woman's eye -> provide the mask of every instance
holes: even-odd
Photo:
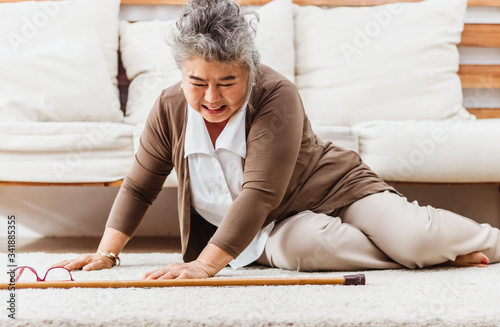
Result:
[[[192,84],[197,87],[202,87],[207,86],[203,84]]]
[[[229,87],[235,84],[222,84],[219,86],[225,87]]]

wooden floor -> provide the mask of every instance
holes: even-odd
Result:
[[[36,239],[22,238],[16,241],[16,252],[38,252],[61,253],[66,253],[70,252],[77,253],[94,253],[97,249],[100,239],[98,238],[38,238]],[[134,253],[159,252],[181,252],[180,238],[142,237],[133,237],[124,248],[123,252]]]

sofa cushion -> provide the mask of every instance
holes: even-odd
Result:
[[[145,121],[156,99],[163,89],[181,80],[181,74],[177,67],[169,46],[164,42],[164,38],[170,28],[174,26],[175,21],[156,21],[130,23],[126,22],[120,22],[120,46],[122,59],[128,78],[131,82],[129,88],[125,119],[127,123],[137,124]],[[260,21],[257,25],[256,43],[261,53],[261,62],[272,67],[293,81],[295,72],[295,57],[293,37],[293,17],[291,0],[275,0],[255,10],[260,15]]]
[[[116,122],[123,121],[123,115],[119,108],[120,106],[102,54],[100,42],[97,35],[91,35],[83,37],[64,39],[43,47],[37,47],[18,53],[11,51],[0,50],[0,91],[0,122],[42,122],[46,121],[59,122],[84,121],[111,121]]]
[[[424,120],[443,119],[467,114],[462,105],[462,88],[458,74],[459,57],[456,45],[460,42],[468,0],[426,0],[414,3],[398,3],[369,7],[342,7],[326,9],[312,6],[294,6],[297,70],[296,83],[302,96],[307,112],[313,123],[324,125],[352,125],[360,122],[379,119],[390,120],[403,120],[407,119]]]
[[[335,145],[343,148],[347,150],[351,150],[357,152],[359,151],[359,144],[358,135],[357,131],[350,127],[342,126],[332,126],[314,125],[313,123],[312,127],[315,133],[322,141],[327,142],[331,142]]]
[[[8,123],[0,122],[0,181],[68,183],[99,182],[120,180],[125,177],[131,166],[134,158],[133,136],[133,127],[127,124],[106,122],[68,123]]]
[[[54,85],[51,94],[56,96],[57,88],[64,82],[68,83],[77,82],[76,87],[82,86],[78,78],[86,79],[86,83],[91,78],[82,74],[82,70],[90,68],[91,60],[94,60],[95,67],[88,71],[94,79],[97,74],[108,74],[107,80],[117,85],[118,39],[118,17],[120,5],[120,0],[73,0],[69,1],[30,1],[0,4],[0,52],[20,55],[14,62],[3,62],[3,65],[11,65],[18,70],[20,76],[34,76],[31,81],[23,83],[16,79],[17,87],[25,90],[23,103],[35,103],[39,100],[38,95],[51,87],[52,80],[46,80],[44,74],[50,75],[52,72],[62,77],[61,72],[66,71],[64,78],[60,78],[58,83]],[[111,118],[103,114],[99,108],[86,108],[86,110],[93,110],[97,117],[84,119],[98,121],[103,120],[122,121],[123,117],[118,104],[118,90],[115,86],[112,90],[107,86],[102,88],[99,96],[108,97],[114,97],[115,104],[112,109]],[[61,43],[68,39],[73,39],[90,35],[98,37],[100,44],[99,48],[91,47],[87,50],[81,49],[89,45],[84,42],[79,46],[80,57],[75,56],[77,51],[68,46],[62,47]],[[68,94],[63,93],[72,86],[68,85],[60,93],[62,101],[61,106],[56,110],[72,110],[76,116],[68,120],[77,121],[82,119],[74,112],[82,108],[73,108],[66,106]],[[60,47],[65,49],[59,54],[51,53],[54,43],[58,43]],[[78,60],[85,54],[89,56],[82,64],[82,66],[74,65],[72,60]],[[38,113],[30,116],[36,116],[42,121],[52,120],[53,114],[41,118]],[[10,101],[17,102],[17,98],[9,100],[9,94],[5,93],[2,103]],[[0,78],[5,83],[11,82],[4,75],[0,73]],[[43,47],[47,47],[43,58],[37,58],[39,53],[44,53]],[[57,99],[50,100],[48,105],[55,105]],[[42,72],[37,69],[40,64],[46,68]],[[75,97],[74,102],[82,101],[80,97]],[[89,91],[86,96],[96,96]],[[22,60],[27,60],[26,65],[22,65]],[[38,84],[35,78],[43,79]],[[61,117],[56,117],[53,121],[59,121]],[[44,107],[36,110],[44,111]],[[104,59],[105,66],[101,65]],[[73,71],[74,76],[69,78]],[[32,88],[27,88],[27,83]],[[29,72],[30,67],[33,71]]]
[[[500,182],[500,171],[499,167],[500,155],[498,144],[500,137],[500,119],[459,120],[431,121],[375,121],[358,124],[352,128],[359,134],[359,153],[363,160],[382,178],[389,181],[428,182],[447,182],[451,183],[466,182]]]

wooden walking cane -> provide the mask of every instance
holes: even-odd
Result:
[[[96,281],[48,281],[40,282],[4,283],[0,283],[0,289],[9,289],[9,286],[18,289],[35,288],[39,289],[56,288],[130,288],[174,287],[201,286],[241,286],[286,285],[365,285],[365,274],[356,274],[354,275],[346,275],[342,277],[303,277],[281,278],[219,278],[197,279],[148,280],[118,280]]]

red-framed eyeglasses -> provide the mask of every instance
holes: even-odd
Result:
[[[36,282],[51,281],[74,281],[70,271],[63,267],[52,267],[47,270],[43,278],[40,278],[35,269],[31,267],[27,266],[20,266],[15,269],[16,275],[16,283],[20,279],[25,269],[29,269],[30,273],[25,275],[25,278],[31,279],[32,277],[26,275],[34,275],[33,277],[36,277]],[[16,272],[19,270],[19,273]]]

